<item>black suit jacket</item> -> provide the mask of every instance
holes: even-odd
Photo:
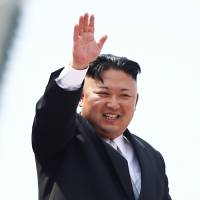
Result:
[[[54,80],[58,75],[60,70],[52,74],[49,82],[44,94],[37,104],[36,109],[36,114],[33,125],[32,138],[33,149],[35,154],[38,177],[39,195],[39,200],[134,200],[134,196],[129,173],[127,161],[110,146],[101,139],[88,121],[76,113],[76,109],[80,98],[81,90],[73,91],[67,91],[58,87]],[[131,143],[136,153],[141,169],[141,187],[140,200],[167,200],[171,199],[168,190],[168,183],[165,171],[165,165],[161,154],[146,142],[140,138],[126,130],[124,134]]]

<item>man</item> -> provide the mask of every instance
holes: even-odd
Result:
[[[74,38],[72,60],[69,67],[57,71],[52,74],[49,82],[44,94],[37,104],[36,109],[36,115],[34,120],[32,137],[33,149],[35,153],[38,176],[39,190],[39,200],[135,200],[170,200],[168,188],[168,182],[165,172],[165,166],[164,161],[160,153],[139,137],[130,133],[127,128],[133,116],[138,99],[137,86],[137,75],[140,71],[140,67],[137,63],[126,58],[109,55],[100,55],[100,52],[108,36],[103,36],[97,43],[94,38],[94,16],[86,14],[80,17],[79,22],[74,28]],[[77,115],[76,111],[78,103],[82,108],[81,113]]]

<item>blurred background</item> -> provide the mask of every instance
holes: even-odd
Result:
[[[177,200],[199,199],[200,193],[199,187],[200,173],[200,135],[200,108],[199,104],[200,100],[200,58],[200,22],[200,3],[196,0],[154,0],[150,1],[146,0],[101,1],[93,0],[75,0],[70,2],[63,0],[0,0],[0,183],[1,199],[6,200],[18,199],[23,200],[36,200],[38,196],[37,179],[36,169],[31,144],[31,129],[35,111],[35,104],[43,92],[51,72],[61,67],[68,65],[71,56],[73,25],[77,22],[80,15],[86,12],[95,14],[97,39],[103,34],[108,34],[108,38],[102,53],[110,53],[127,57],[136,61],[141,65],[142,71],[138,78],[139,93],[140,97],[136,113],[129,127],[131,131],[149,142],[162,153],[165,159],[171,197]]]

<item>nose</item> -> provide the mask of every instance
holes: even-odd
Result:
[[[120,104],[117,98],[116,97],[112,97],[108,100],[107,105],[107,107],[113,110],[116,110],[120,108]]]

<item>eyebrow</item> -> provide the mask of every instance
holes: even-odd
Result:
[[[106,86],[99,86],[100,89],[104,89],[109,90],[110,88]],[[130,89],[124,88],[120,90],[124,92],[126,91],[130,91]]]
[[[98,86],[99,88],[104,89],[110,89],[108,87],[104,86]]]

